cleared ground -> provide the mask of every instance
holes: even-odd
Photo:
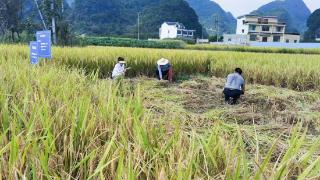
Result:
[[[177,83],[171,84],[164,81],[162,82],[147,78],[132,80],[140,83],[144,91],[143,95],[145,98],[145,106],[152,112],[157,115],[167,116],[174,119],[175,118],[193,121],[192,116],[199,119],[193,119],[200,125],[197,120],[205,119],[209,123],[217,119],[241,125],[272,125],[286,128],[290,125],[294,124],[302,120],[308,125],[312,127],[314,131],[311,133],[317,134],[320,126],[320,102],[320,96],[317,91],[299,92],[283,88],[278,88],[270,86],[258,85],[247,85],[247,90],[244,96],[241,97],[239,104],[234,106],[226,104],[224,101],[222,92],[225,81],[224,79],[195,76],[188,80]]]

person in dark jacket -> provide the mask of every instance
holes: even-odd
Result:
[[[169,61],[168,59],[161,58],[161,59],[157,61],[157,66],[156,73],[159,80],[169,80],[169,82],[172,82],[173,80],[173,70],[172,66]]]
[[[225,101],[230,104],[237,104],[237,100],[241,97],[240,96],[244,94],[245,90],[245,81],[242,75],[242,71],[240,68],[236,68],[234,73],[229,74],[227,77],[227,78],[223,93],[224,93],[225,97]]]

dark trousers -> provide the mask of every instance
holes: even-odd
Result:
[[[165,80],[169,80],[168,73],[169,75],[169,70],[165,71],[162,71],[162,78]],[[160,80],[160,75],[158,70],[156,70],[156,74],[158,79]]]
[[[242,93],[242,91],[241,90],[237,90],[225,88],[223,92],[225,96],[225,101],[229,103],[230,104],[236,104],[238,99],[239,99]]]

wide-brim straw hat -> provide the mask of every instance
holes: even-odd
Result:
[[[159,65],[165,65],[169,63],[169,60],[164,58],[162,58],[158,60],[157,63]]]
[[[124,64],[126,64],[126,61],[119,61],[119,63]]]

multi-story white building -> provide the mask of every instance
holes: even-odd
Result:
[[[237,22],[237,27],[236,34],[246,35],[250,35],[249,36],[250,41],[269,42],[279,42],[284,41],[285,27],[286,27],[285,23],[278,22],[278,21],[277,17],[273,16],[269,16],[261,17],[253,15],[244,15],[246,16],[242,16],[238,17]]]
[[[230,35],[224,35],[224,42],[226,43],[243,44],[247,44],[251,42],[277,42],[296,43],[300,42],[300,35],[296,34],[286,34],[285,32],[286,28],[286,24],[279,21],[276,16],[265,16],[249,15],[239,16],[237,20],[237,25],[236,34]]]
[[[186,29],[186,28],[182,23],[176,22],[164,22],[159,30],[159,35],[160,39],[167,39],[184,38],[194,38],[195,30],[190,30]]]

